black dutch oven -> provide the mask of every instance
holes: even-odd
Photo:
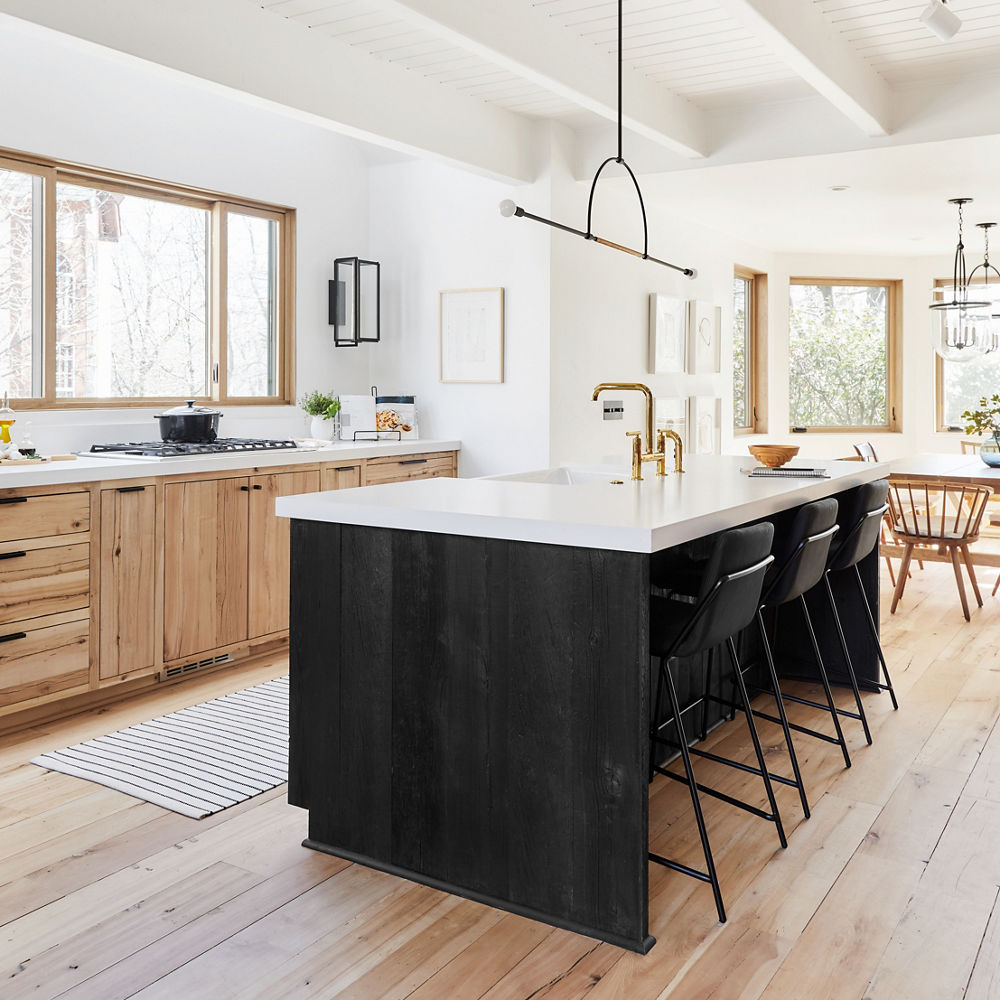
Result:
[[[222,415],[220,411],[207,407],[195,406],[195,400],[188,400],[184,406],[177,406],[154,417],[159,423],[161,439],[166,442],[208,443],[215,441],[218,435],[219,420]]]

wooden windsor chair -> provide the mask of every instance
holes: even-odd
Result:
[[[983,603],[967,546],[977,540],[991,490],[984,486],[903,480],[891,482],[888,496],[889,508],[887,524],[896,543],[905,546],[890,611],[894,613],[905,588],[910,560],[916,546],[933,546],[943,553],[946,549],[950,555],[965,619],[971,620],[961,570],[961,562],[965,565],[979,607]]]

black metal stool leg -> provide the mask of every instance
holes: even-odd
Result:
[[[663,676],[665,668],[665,662],[662,657],[657,657],[658,667],[658,674],[656,695],[652,710],[652,719],[650,727],[649,780],[650,784],[655,776],[656,756],[657,745],[655,739],[660,729],[660,708],[662,699]],[[678,718],[677,725],[682,724]]]
[[[731,636],[727,640],[727,644],[733,665],[736,681],[762,778],[782,848],[787,848],[787,842],[774,793],[756,727],[735,644]]]
[[[677,730],[679,746],[688,783],[695,815],[706,863],[709,880],[712,886],[720,922],[726,922],[726,916],[719,882],[716,871],[692,766],[686,738],[684,734],[680,704],[670,671],[670,660],[661,661],[661,673],[664,678]]]
[[[774,662],[763,619],[762,610],[758,610],[757,618],[771,682],[773,695],[776,703],[792,768],[796,786],[798,790],[805,818],[810,818],[810,810],[796,754],[794,747],[780,690],[776,668]]]
[[[887,667],[878,633],[858,566],[856,563],[854,567],[856,581],[861,597],[870,631],[876,644],[877,651],[886,683],[880,687],[889,692],[894,710],[898,710],[898,704]]]
[[[839,715],[834,701],[830,684],[804,596],[800,594],[798,599],[804,616],[817,664],[818,670],[825,693],[827,702],[837,737],[836,742],[841,746],[846,768],[852,767],[850,756],[839,720]]]
[[[850,681],[858,711],[868,745],[872,745],[872,737],[861,697],[855,672],[833,593],[829,577],[829,571],[823,577],[828,601],[833,617],[841,648],[847,668]]]
[[[703,695],[701,706],[699,740],[703,742],[707,739],[707,702],[708,700],[706,696],[711,693],[711,686],[714,669],[714,664],[716,652],[715,648],[708,650]]]

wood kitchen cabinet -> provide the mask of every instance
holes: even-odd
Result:
[[[247,586],[249,479],[240,478],[168,483],[164,488],[164,621],[163,658],[167,662],[245,640],[247,633]]]
[[[140,485],[101,490],[100,530],[99,678],[103,680],[139,672],[153,672],[157,661],[156,624],[156,552],[157,524],[156,486]]]
[[[362,466],[360,462],[355,464],[338,466],[327,465],[322,467],[321,474],[321,489],[324,491],[358,487],[362,485]]]
[[[274,514],[274,502],[277,497],[319,491],[321,478],[319,469],[254,476],[250,481],[248,581],[248,636],[252,638],[288,629],[289,605],[289,521]]]

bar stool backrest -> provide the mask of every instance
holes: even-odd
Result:
[[[776,540],[774,548],[775,562],[769,575],[762,602],[768,605],[778,605],[793,600],[813,587],[821,580],[826,569],[831,542],[838,529],[837,523],[838,503],[832,497],[805,505],[799,509],[790,527]]]
[[[850,568],[870,553],[879,542],[882,517],[888,509],[887,500],[889,481],[884,479],[859,486],[839,502],[838,521],[839,530],[831,549],[828,568],[835,571]]]
[[[770,553],[773,536],[773,524],[763,523],[729,530],[720,534],[706,564],[698,601],[694,614],[672,650],[671,656],[689,656],[718,645],[750,624],[755,616],[765,575],[772,560]]]
[[[858,456],[865,462],[878,462],[878,458],[872,442],[865,442],[855,443],[853,447]]]
[[[889,529],[898,540],[922,543],[928,540],[956,543],[974,541],[978,536],[984,513],[992,491],[987,486],[903,480],[891,482],[888,498],[890,513]]]

